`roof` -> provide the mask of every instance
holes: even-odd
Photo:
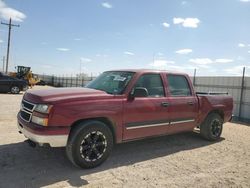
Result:
[[[174,71],[165,70],[149,69],[118,69],[116,70],[109,70],[112,71],[125,71],[129,72],[144,73],[161,73],[176,74],[187,75],[186,73]]]

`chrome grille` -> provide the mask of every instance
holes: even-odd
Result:
[[[26,108],[25,109],[32,112],[34,110],[35,104],[29,102],[24,100],[22,100],[22,108]]]
[[[32,113],[34,110],[35,106],[36,105],[25,100],[22,100],[20,112],[20,117],[25,121],[30,122],[32,114]]]
[[[20,114],[21,118],[26,121],[29,122],[30,120],[30,118],[31,114],[30,114],[25,111],[22,111],[21,109]]]

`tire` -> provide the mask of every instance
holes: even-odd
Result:
[[[13,94],[18,94],[20,92],[20,88],[17,86],[13,86],[10,88],[10,92]]]
[[[70,134],[66,148],[66,154],[69,159],[75,166],[83,168],[93,168],[98,166],[104,162],[107,159],[111,152],[113,147],[113,137],[110,129],[103,123],[99,121],[91,120],[92,121],[87,121],[79,124],[78,126],[74,128]]]
[[[203,138],[207,139],[205,140],[214,141],[219,140],[222,132],[223,126],[223,120],[221,116],[219,114],[215,113],[210,113],[205,120],[200,126],[200,132]]]

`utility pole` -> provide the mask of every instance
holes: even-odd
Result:
[[[3,56],[2,62],[3,60],[3,65],[2,70],[4,74],[5,70],[4,72],[5,66],[5,56]]]
[[[6,65],[6,70],[5,68],[6,73],[8,73],[9,59],[9,54],[10,46],[10,42],[11,32],[12,26],[16,27],[20,27],[20,25],[18,25],[12,24],[12,21],[10,17],[9,23],[5,23],[1,22],[1,24],[6,25],[9,27],[8,38],[7,54]]]

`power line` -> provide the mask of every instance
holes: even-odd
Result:
[[[7,54],[6,65],[6,67],[5,72],[8,73],[9,58],[10,43],[11,32],[12,26],[16,27],[20,27],[20,25],[18,25],[12,24],[12,21],[10,17],[9,23],[5,23],[1,22],[1,24],[6,25],[9,27],[8,38]]]

